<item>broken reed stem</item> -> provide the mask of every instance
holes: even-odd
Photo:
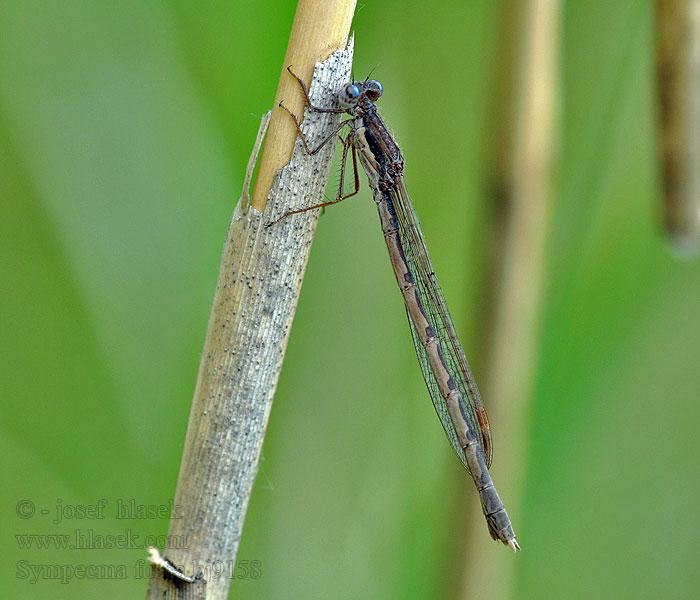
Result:
[[[249,205],[248,187],[261,138],[260,134],[248,168],[243,194],[235,209],[225,242],[187,429],[168,537],[170,543],[164,550],[161,563],[155,564],[147,598],[157,600],[187,597],[226,598],[234,571],[236,555],[268,420],[317,221],[318,210],[287,217],[272,227],[266,226],[290,210],[319,203],[323,197],[335,148],[330,143],[314,156],[308,155],[297,138],[290,162],[275,175],[264,213]],[[353,46],[352,39],[347,47],[316,66],[309,92],[313,102],[322,106],[334,105],[336,91],[350,79]],[[331,132],[341,117],[337,114],[312,114],[307,113],[301,128],[310,142],[315,144]],[[171,565],[186,577],[176,578],[162,565]]]

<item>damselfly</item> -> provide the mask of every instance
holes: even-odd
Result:
[[[348,113],[352,117],[344,121],[314,149],[308,147],[296,117],[292,114],[306,151],[314,155],[346,126],[351,129],[344,139],[339,192],[335,200],[286,213],[278,221],[293,214],[334,204],[356,194],[359,190],[357,155],[367,175],[374,195],[391,261],[405,304],[411,331],[419,362],[434,406],[453,449],[474,480],[491,536],[515,550],[519,549],[510,520],[495,488],[489,472],[492,456],[490,428],[485,408],[457,334],[442,290],[436,278],[418,219],[404,184],[404,160],[400,149],[377,112],[375,103],[382,94],[382,85],[376,80],[349,83],[336,95],[340,108],[319,108],[312,104],[305,85],[288,67],[288,71],[299,82],[310,110],[318,112]],[[353,192],[343,195],[346,160],[351,148],[355,183]]]

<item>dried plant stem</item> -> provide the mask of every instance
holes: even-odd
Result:
[[[248,170],[244,191],[231,220],[224,247],[185,439],[169,534],[170,542],[162,556],[152,550],[154,573],[147,597],[151,599],[191,598],[226,599],[248,504],[253,485],[263,440],[316,225],[318,210],[290,216],[273,227],[265,226],[289,210],[318,203],[324,194],[334,149],[332,144],[310,157],[297,139],[289,163],[275,175],[263,213],[249,204],[248,187],[261,139],[260,134]],[[309,92],[314,103],[326,105],[350,76],[352,57],[352,39],[349,46],[316,66]],[[304,120],[302,128],[309,141],[324,139],[339,121],[340,115],[322,114]],[[290,104],[300,94],[296,87],[284,101]],[[174,577],[170,571],[183,573],[183,577]],[[300,63],[299,70],[308,68]]]
[[[277,171],[289,161],[292,147],[297,136],[297,131],[288,114],[278,106],[283,100],[286,107],[295,115],[303,114],[305,104],[296,82],[291,78],[286,70],[286,66],[292,66],[296,74],[308,85],[314,64],[325,59],[332,53],[344,47],[347,41],[357,0],[299,0],[286,55],[280,74],[279,83],[274,103],[268,136],[261,157],[251,205],[259,211],[264,211],[268,194]]]

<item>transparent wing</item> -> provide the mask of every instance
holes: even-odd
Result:
[[[412,271],[429,321],[437,337],[448,367],[460,393],[460,402],[472,429],[480,438],[481,445],[488,468],[491,464],[492,450],[490,430],[485,409],[482,403],[479,391],[458,337],[442,290],[436,278],[418,219],[406,190],[402,176],[397,176],[395,180],[396,186],[390,193],[399,226],[399,235],[407,262]],[[467,467],[464,454],[445,402],[430,366],[424,348],[417,335],[413,323],[409,317],[411,331],[418,358],[432,401],[452,447],[464,466]]]

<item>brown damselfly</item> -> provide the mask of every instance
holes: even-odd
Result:
[[[492,449],[489,422],[476,384],[455,329],[443,292],[436,278],[418,219],[404,184],[404,161],[401,151],[377,111],[375,103],[383,93],[381,84],[374,80],[348,83],[337,95],[339,108],[320,108],[312,104],[305,85],[288,67],[288,71],[299,82],[310,110],[317,112],[348,113],[352,117],[344,121],[315,148],[309,148],[296,117],[292,114],[306,151],[314,155],[346,126],[351,129],[344,139],[339,192],[334,200],[286,213],[270,225],[290,215],[334,204],[356,194],[360,190],[357,163],[358,155],[373,191],[393,269],[403,296],[417,356],[434,406],[453,449],[474,480],[491,536],[515,550],[519,549],[510,520],[495,488],[488,469],[491,465]],[[351,149],[355,184],[352,192],[342,195],[348,151]]]

